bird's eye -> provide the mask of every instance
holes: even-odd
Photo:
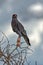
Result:
[[[17,15],[15,14],[13,14],[12,18],[17,18]]]
[[[13,15],[13,19],[14,18],[17,16]]]

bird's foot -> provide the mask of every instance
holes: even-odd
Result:
[[[20,43],[17,43],[16,46],[19,47],[20,47]]]
[[[21,39],[22,38],[18,37],[16,46],[19,47],[20,47],[20,43]]]

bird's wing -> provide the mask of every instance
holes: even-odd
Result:
[[[31,45],[28,37],[26,31],[23,26],[19,21],[17,27],[18,29],[21,33],[23,37],[28,45]]]
[[[18,22],[17,26],[18,30],[22,33],[20,34],[27,35],[26,31],[23,26],[20,22]]]

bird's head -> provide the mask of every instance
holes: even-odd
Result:
[[[17,18],[17,14],[13,14],[12,17],[13,18]]]

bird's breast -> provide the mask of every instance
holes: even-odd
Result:
[[[12,26],[16,26],[16,22],[12,22]]]

